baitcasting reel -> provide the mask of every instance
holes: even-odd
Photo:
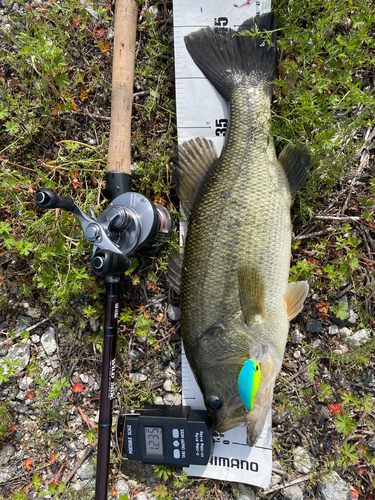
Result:
[[[58,196],[48,189],[42,188],[35,193],[34,200],[39,207],[45,209],[59,208],[72,213],[79,223],[87,240],[94,245],[92,261],[92,267],[95,273],[100,276],[108,276],[122,273],[131,267],[130,261],[127,256],[133,254],[137,251],[148,252],[156,251],[164,240],[168,237],[172,229],[172,220],[166,208],[149,200],[139,193],[127,192],[116,197],[97,219],[90,209],[90,216],[86,215],[70,197]]]

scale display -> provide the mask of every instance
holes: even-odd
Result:
[[[160,427],[144,427],[145,435],[145,439],[146,455],[151,456],[163,456],[163,429]]]
[[[180,406],[172,407],[161,405],[149,405],[136,413],[129,413],[118,417],[116,427],[116,436],[117,446],[123,457],[132,460],[139,460],[144,463],[185,467],[193,465],[206,465],[212,456],[214,431],[211,420],[206,410],[194,410],[187,406]]]

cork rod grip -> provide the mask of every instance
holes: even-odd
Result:
[[[138,7],[135,0],[116,0],[115,9],[114,46],[112,81],[111,114],[109,147],[106,172],[122,172],[130,175],[131,157],[131,124],[133,89],[135,54],[136,31],[138,12]]]

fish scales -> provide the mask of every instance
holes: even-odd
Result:
[[[303,146],[287,146],[277,160],[269,128],[272,82],[276,73],[276,51],[259,37],[241,37],[231,30],[225,35],[217,35],[209,27],[185,36],[186,46],[194,61],[230,105],[230,119],[226,140],[220,159],[215,158],[212,144],[202,139],[192,140],[180,149],[181,200],[185,203],[191,194],[193,202],[188,206],[190,214],[186,240],[181,289],[181,326],[185,352],[205,399],[206,407],[213,417],[215,427],[220,433],[242,424],[247,426],[247,443],[252,446],[260,435],[272,401],[274,383],[281,367],[290,320],[300,311],[308,291],[307,282],[288,284],[291,247],[291,230],[290,207],[293,196],[302,185],[311,162],[310,155]],[[241,384],[251,393],[243,395],[250,410],[246,409],[238,388],[239,375],[245,362],[251,358],[254,362],[250,366],[260,366],[259,384]],[[247,21],[238,30],[253,29],[273,31],[271,42],[276,42],[274,17],[271,13]],[[194,193],[190,192],[198,178],[202,179]]]
[[[222,320],[229,319],[240,311],[238,279],[238,268],[244,264],[257,268],[264,278],[266,284],[265,297],[265,314],[285,313],[285,295],[289,272],[291,236],[290,205],[291,200],[284,171],[277,161],[272,141],[268,135],[268,126],[263,119],[264,113],[270,106],[270,92],[265,92],[262,82],[257,87],[243,86],[238,89],[230,102],[230,124],[226,141],[219,165],[214,170],[209,172],[202,186],[190,219],[190,225],[187,237],[181,302],[182,312],[182,330],[189,343],[194,341],[208,328],[218,320],[218,307]],[[281,342],[279,354],[282,358],[284,346]]]

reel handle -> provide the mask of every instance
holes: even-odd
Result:
[[[99,276],[108,276],[119,275],[127,271],[131,266],[131,262],[129,258],[124,254],[120,254],[107,250],[97,250],[93,256],[92,261],[92,268],[95,273]]]
[[[37,205],[41,208],[46,209],[54,209],[58,208],[69,212],[73,211],[75,203],[73,199],[67,196],[59,196],[54,193],[50,190],[45,188],[42,188],[37,190],[34,196],[34,200]]]

